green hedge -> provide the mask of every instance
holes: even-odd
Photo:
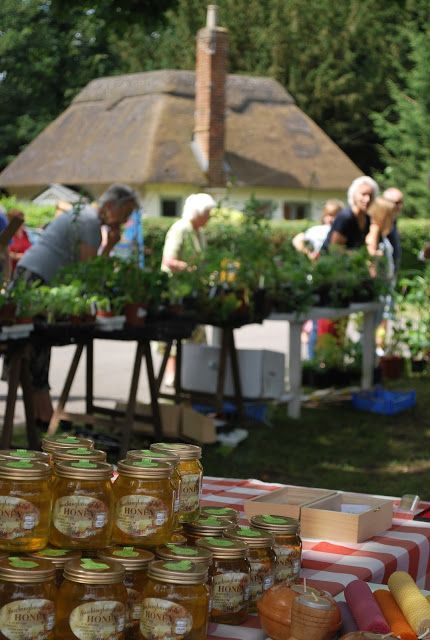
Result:
[[[18,209],[24,212],[25,218],[25,223],[28,227],[35,228],[41,228],[53,219],[55,212],[55,206],[51,205],[39,205],[26,201],[19,201],[13,196],[0,199],[0,205],[8,211],[11,209]]]

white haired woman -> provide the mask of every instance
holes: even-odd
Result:
[[[185,258],[190,255],[203,252],[206,245],[205,238],[202,230],[208,221],[212,210],[216,206],[216,202],[209,194],[203,193],[191,194],[185,201],[181,218],[172,225],[166,235],[163,252],[161,269],[169,273],[174,277],[174,273],[193,267]],[[164,382],[168,386],[173,386],[176,367],[176,357],[172,349],[171,354],[168,360]],[[193,333],[190,341],[200,343],[206,341],[204,327],[198,326]]]
[[[365,245],[366,237],[369,232],[371,222],[368,210],[372,202],[379,194],[379,189],[377,184],[370,176],[361,176],[353,181],[350,186],[347,194],[348,206],[339,212],[323,245],[322,250],[328,250],[329,246],[334,244],[344,246],[348,249],[355,249]]]
[[[209,194],[203,193],[191,194],[185,201],[181,219],[175,222],[168,231],[165,240],[162,259],[162,270],[172,273],[185,270],[190,266],[185,259],[187,247],[194,253],[199,253],[203,251],[206,243],[202,229],[208,221],[212,209],[216,206],[216,202]]]

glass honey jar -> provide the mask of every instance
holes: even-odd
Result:
[[[142,594],[142,610],[140,626],[140,638],[145,640],[164,639],[206,640],[207,634],[209,599],[209,589],[207,585],[207,570],[203,565],[194,564],[189,560],[168,561],[160,560],[150,564],[148,571],[148,579]]]
[[[197,540],[203,537],[223,537],[226,530],[231,529],[235,526],[233,522],[213,516],[206,517],[201,516],[192,522],[185,522],[183,525],[184,532],[187,539],[187,543],[191,545],[195,544]]]
[[[240,540],[246,544],[249,550],[248,557],[251,569],[250,580],[250,593],[249,608],[250,612],[256,612],[257,608],[256,603],[266,590],[273,586],[274,582],[274,575],[276,563],[276,556],[273,549],[274,543],[274,537],[269,533],[250,527],[241,526],[234,529],[230,529],[225,533],[226,537],[235,540]]]
[[[46,436],[42,439],[41,449],[45,452],[51,455],[56,451],[60,449],[65,449],[75,447],[81,447],[90,449],[94,448],[94,442],[90,438],[86,438],[64,434],[56,434],[58,435]]]
[[[117,562],[95,559],[84,558],[66,563],[63,583],[58,591],[57,600],[57,615],[56,638],[66,640],[124,640],[128,637],[124,633],[126,617],[127,591],[123,583],[125,572],[122,565]]]
[[[150,458],[155,460],[159,460],[170,463],[173,467],[173,471],[171,480],[174,488],[174,510],[175,516],[179,511],[179,506],[180,486],[181,478],[179,470],[180,459],[178,455],[169,451],[153,451],[149,449],[142,449],[138,450],[132,450],[127,452],[127,457],[134,460],[137,459]]]
[[[172,452],[178,455],[180,459],[179,467],[179,471],[181,479],[179,503],[179,522],[189,522],[196,519],[199,513],[199,506],[202,488],[203,468],[200,461],[202,453],[201,447],[196,445],[177,443],[155,443],[150,446],[151,451]]]
[[[195,545],[208,549],[214,555],[209,571],[209,582],[212,592],[212,598],[210,616],[212,622],[236,625],[242,624],[248,616],[249,609],[250,581],[251,570],[248,558],[248,546],[242,541],[223,538],[200,538]]]
[[[53,640],[56,619],[55,604],[55,568],[48,560],[14,556],[9,556],[0,560],[0,638],[11,640]]]
[[[87,460],[105,462],[107,457],[106,452],[99,450],[95,449],[91,449],[87,447],[74,447],[76,448],[59,449],[52,454],[54,464],[57,462],[69,460]]]
[[[187,543],[187,539],[184,533],[182,526],[178,528],[173,530],[169,540],[169,542],[179,544],[185,544]]]
[[[21,459],[34,461],[35,462],[43,462],[49,464],[50,460],[49,454],[39,451],[30,450],[24,449],[12,449],[8,450],[0,450],[0,460],[5,458],[10,459],[21,460]]]
[[[78,550],[61,549],[47,546],[45,549],[26,555],[33,558],[49,560],[54,566],[56,572],[55,575],[55,581],[57,588],[63,583],[63,574],[65,565],[68,561],[82,558],[81,557],[81,552]]]
[[[207,549],[200,547],[184,545],[180,545],[172,543],[167,544],[156,548],[155,553],[157,558],[165,560],[189,560],[196,564],[202,564],[208,569],[212,561],[213,554]]]
[[[9,552],[25,552],[38,550],[44,548],[48,541],[51,506],[52,501],[51,490],[51,468],[47,464],[24,459],[20,460],[4,459],[0,461],[0,549]]]
[[[173,503],[174,497],[172,485],[170,481],[173,469],[169,463],[144,458],[140,460],[123,460],[118,463],[118,476],[113,486],[115,505],[112,539],[115,544],[146,546],[154,546],[165,543],[170,538],[173,528]]]
[[[299,533],[299,521],[295,518],[271,515],[258,515],[250,517],[251,526],[273,534],[275,542],[274,549],[276,555],[275,578],[275,583],[284,582],[291,583],[296,581],[300,575],[301,563],[302,543]]]
[[[239,520],[240,514],[236,509],[229,507],[200,506],[200,517],[215,517],[219,519],[223,519],[235,525],[239,524]]]
[[[111,539],[113,512],[113,495],[111,479],[113,472],[112,465],[102,462],[94,462],[87,460],[58,462],[55,466],[55,476],[52,489],[53,493],[53,507],[49,540],[52,545],[61,548],[86,549],[99,549],[109,546]]]
[[[112,547],[99,552],[98,556],[101,560],[116,561],[120,563],[125,570],[124,584],[127,590],[127,602],[125,632],[126,640],[139,640],[139,627],[141,615],[141,594],[146,583],[149,563],[154,560],[154,554],[146,550],[133,547]]]

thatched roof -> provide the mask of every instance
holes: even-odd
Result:
[[[190,144],[193,132],[195,72],[164,70],[103,78],[92,81],[78,94],[68,108],[39,135],[0,175],[0,186],[8,188],[29,186],[40,187],[54,182],[76,185],[122,182],[140,185],[151,183],[181,183],[204,187],[208,183],[195,157]],[[361,172],[328,136],[296,106],[291,96],[272,78],[229,75],[227,83],[227,101],[225,155],[233,181],[239,186],[259,186],[343,190]]]

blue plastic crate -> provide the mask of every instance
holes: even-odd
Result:
[[[400,392],[394,391],[390,391],[383,389],[376,389],[371,391],[363,391],[352,395],[352,401],[353,407],[360,410],[372,412],[385,415],[393,415],[408,409],[416,405],[416,390]]]
[[[244,415],[249,418],[259,422],[265,422],[267,417],[267,412],[268,408],[266,403],[260,403],[244,402]],[[192,407],[194,410],[204,414],[210,413],[214,413],[216,410],[214,406],[197,403],[193,403]],[[222,412],[226,414],[231,414],[237,411],[235,404],[227,401],[224,401],[222,408]]]

